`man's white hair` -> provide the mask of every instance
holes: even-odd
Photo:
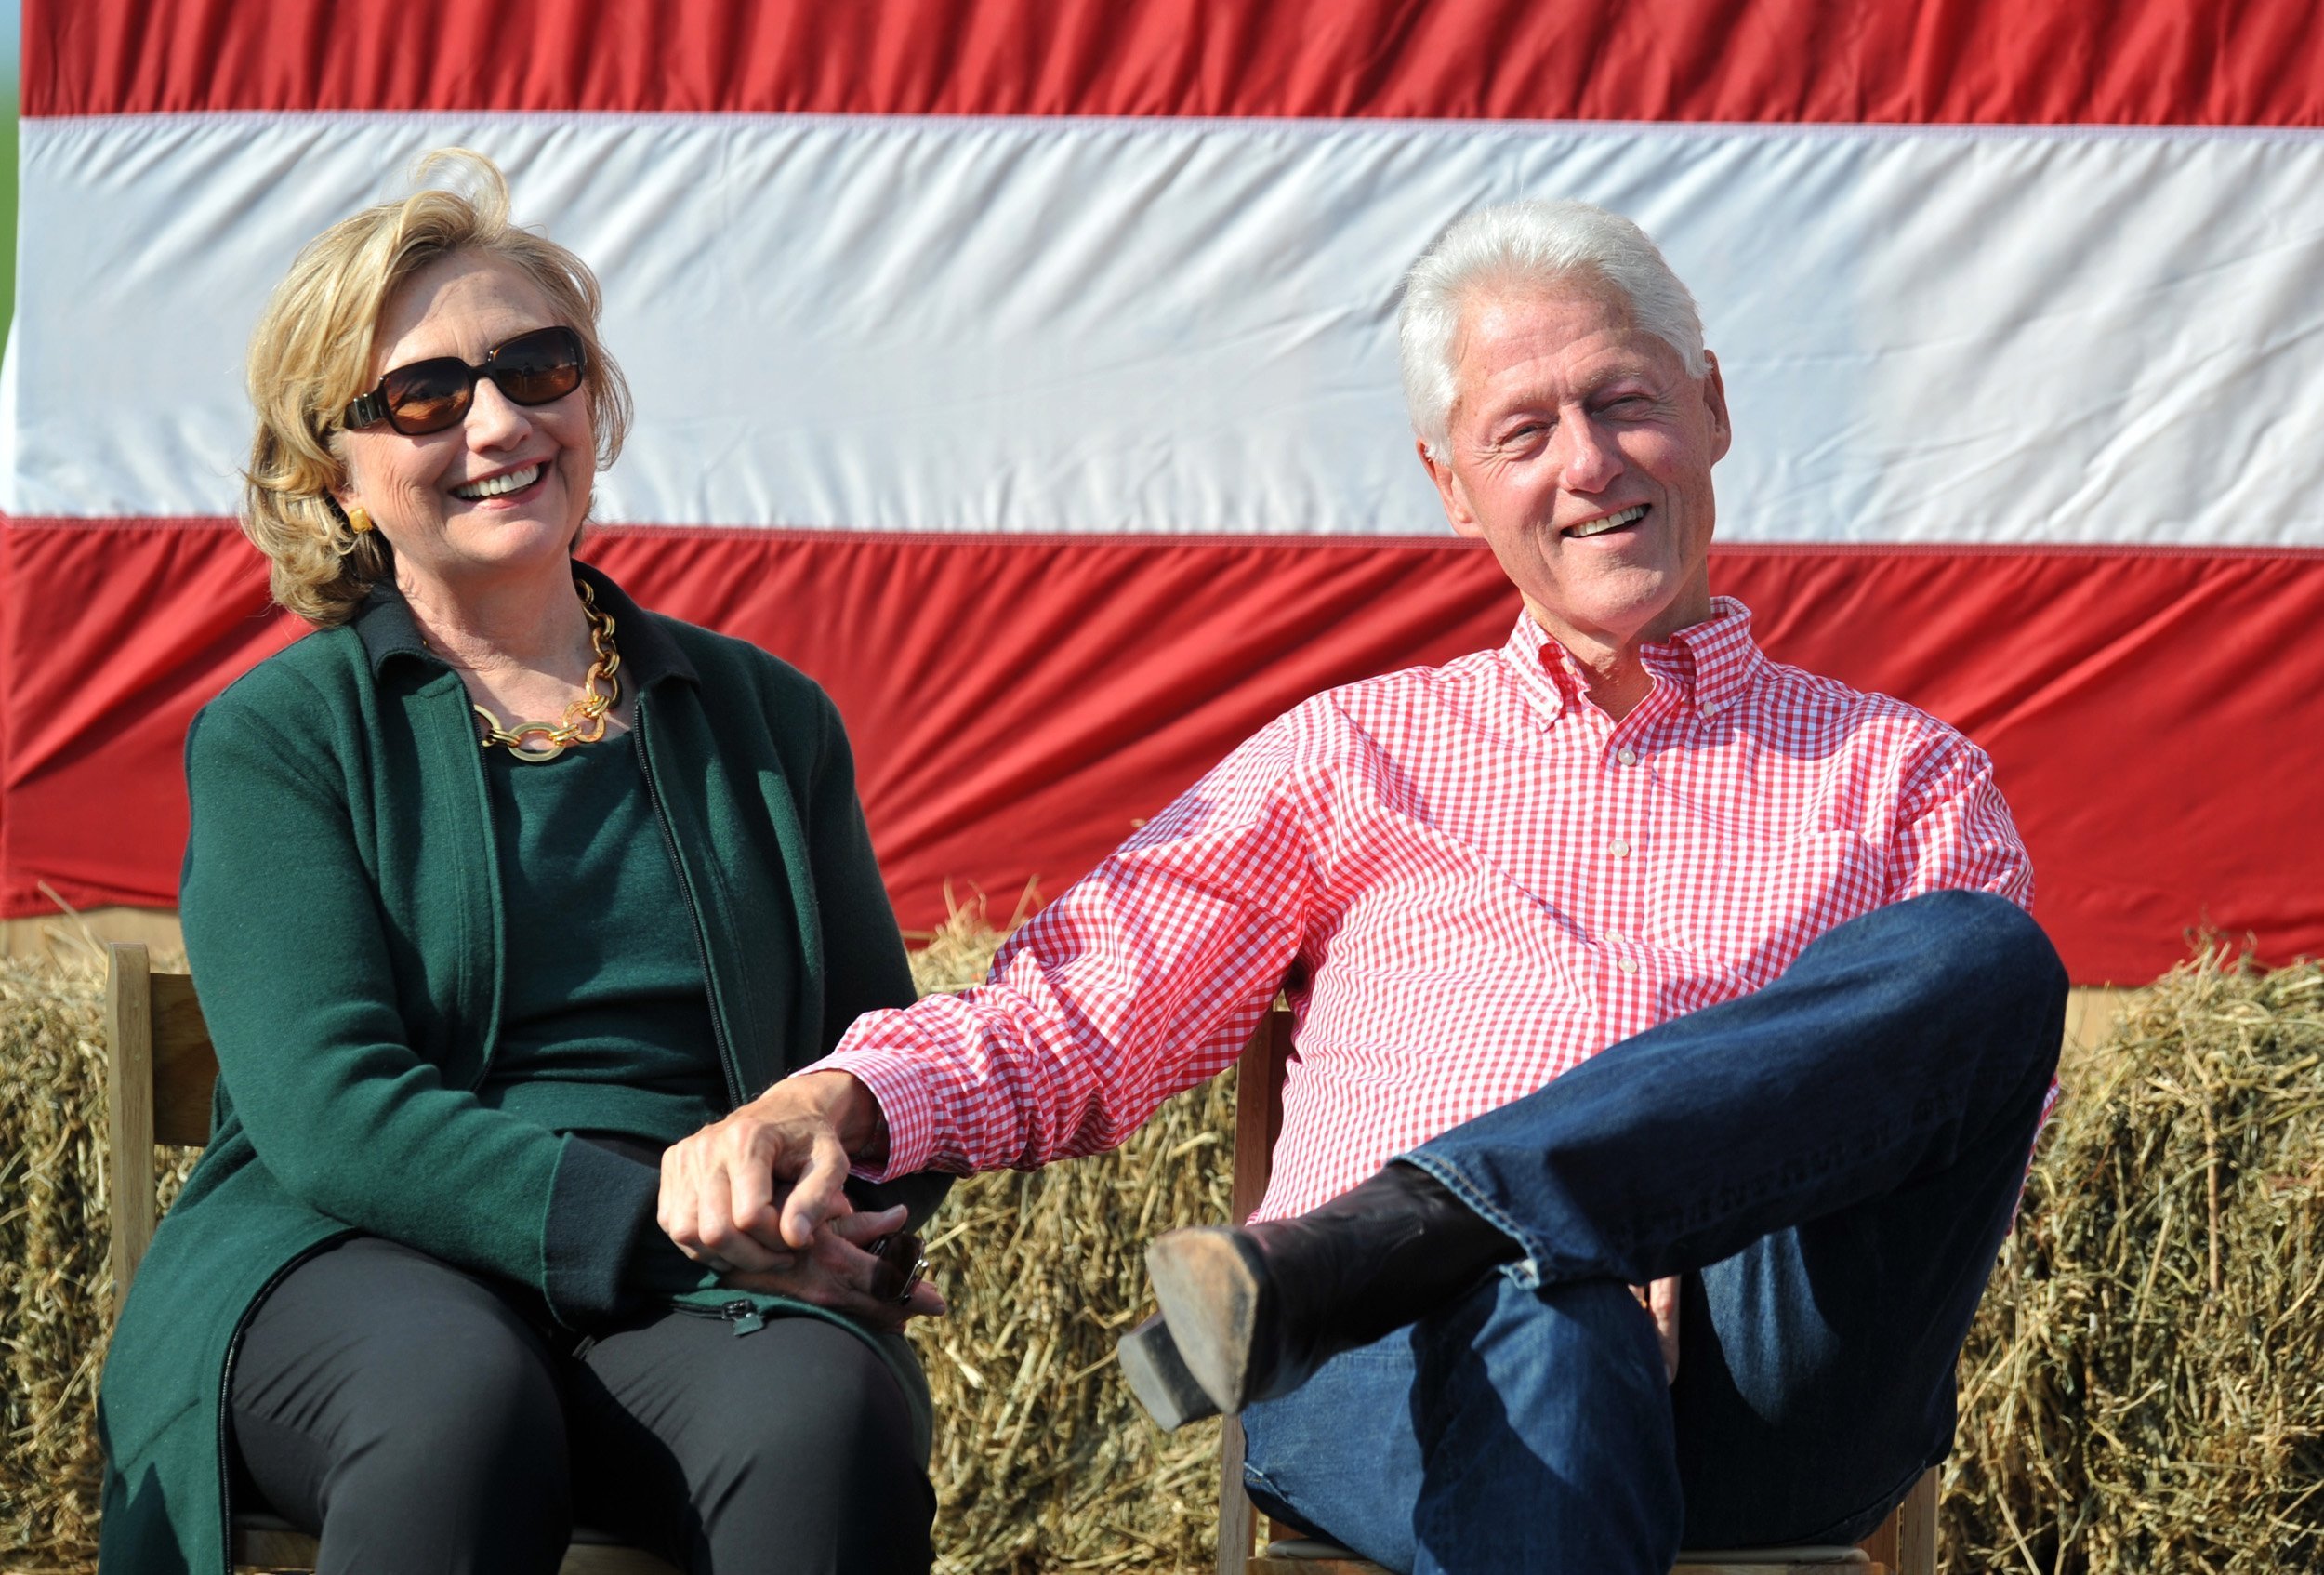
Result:
[[[1647,234],[1631,219],[1584,202],[1530,199],[1480,208],[1453,222],[1417,261],[1407,274],[1399,324],[1402,376],[1413,428],[1433,458],[1443,459],[1457,388],[1458,342],[1464,311],[1478,297],[1513,291],[1531,293],[1580,284],[1610,285],[1627,298],[1637,324],[1676,350],[1688,375],[1699,377],[1708,370],[1701,323],[1694,299]]]

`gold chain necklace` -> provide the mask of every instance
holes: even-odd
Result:
[[[496,715],[483,705],[472,703],[472,709],[483,723],[482,748],[504,746],[521,761],[539,762],[556,759],[569,745],[595,743],[604,735],[608,712],[619,702],[620,686],[615,675],[621,660],[614,642],[615,619],[597,607],[590,586],[578,578],[574,582],[583,602],[596,659],[586,676],[582,695],[566,708],[561,721],[524,721],[506,729]]]

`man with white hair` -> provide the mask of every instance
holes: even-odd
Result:
[[[1240,1410],[1258,1502],[1398,1570],[1666,1572],[1679,1547],[1855,1541],[1950,1447],[1955,1358],[2010,1217],[2055,1065],[2066,985],[2053,953],[2025,912],[2031,875],[1984,754],[1913,708],[1771,661],[1751,639],[1750,612],[1709,589],[1714,467],[1732,441],[1724,390],[1688,293],[1634,224],[1583,204],[1515,203],[1457,222],[1411,271],[1402,319],[1404,375],[1420,453],[1455,531],[1486,543],[1525,604],[1502,648],[1319,695],[1255,735],[1013,938],[981,988],[861,1019],[833,1055],[669,1153],[661,1220],[689,1252],[743,1272],[781,1262],[844,1208],[844,1175],[1036,1165],[1116,1145],[1169,1094],[1225,1067],[1279,988],[1298,1016],[1272,1187],[1250,1226],[1171,1232],[1148,1252],[1162,1314],[1123,1343],[1131,1383],[1160,1421]]]

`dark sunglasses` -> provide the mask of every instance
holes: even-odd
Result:
[[[454,356],[420,361],[388,371],[374,390],[348,404],[342,421],[348,430],[362,430],[385,421],[400,433],[416,436],[442,430],[462,420],[471,405],[476,379],[489,377],[512,404],[522,406],[541,406],[571,393],[583,380],[587,358],[583,340],[571,327],[556,326],[525,332],[489,350],[481,364],[469,364]]]

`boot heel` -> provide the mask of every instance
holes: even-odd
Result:
[[[1235,1415],[1253,1398],[1253,1357],[1261,1304],[1261,1268],[1240,1233],[1224,1227],[1198,1227],[1169,1232],[1150,1245],[1146,1255],[1150,1277],[1180,1361],[1219,1412]]]
[[[1173,1431],[1187,1423],[1217,1415],[1218,1408],[1185,1367],[1164,1318],[1158,1314],[1144,1320],[1117,1342],[1116,1357],[1132,1392],[1155,1423],[1165,1431]]]

